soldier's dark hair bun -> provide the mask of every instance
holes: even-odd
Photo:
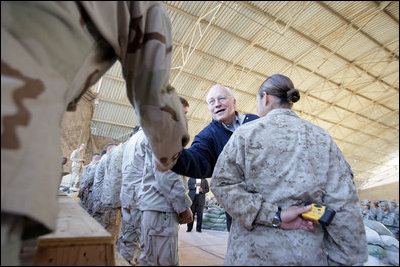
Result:
[[[296,89],[291,89],[287,91],[287,98],[289,103],[293,103],[297,102],[300,98],[300,94],[298,90]]]

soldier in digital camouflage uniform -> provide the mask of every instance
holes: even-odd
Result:
[[[361,203],[362,204],[362,208],[361,212],[363,219],[366,219],[373,220],[373,214],[370,209],[370,201],[367,199],[363,199]]]
[[[378,216],[378,215],[381,211],[381,210],[379,206],[380,201],[378,199],[374,199],[373,202],[373,204],[371,208],[371,211],[373,215],[373,220],[376,220]]]
[[[122,158],[126,143],[124,142],[115,147],[110,154],[108,164],[106,168],[106,173],[104,177],[101,196],[102,208],[104,215],[102,222],[102,224],[106,230],[112,234],[113,238],[113,244],[116,244],[120,230],[121,224],[121,206],[120,195],[122,180]]]
[[[134,156],[137,150],[145,151],[137,147],[145,144],[142,140],[146,136],[143,134],[137,134],[138,131],[143,131],[138,127],[134,127],[133,134],[129,139],[124,150],[122,162],[122,184],[120,194],[122,218],[121,229],[117,244],[117,249],[122,256],[130,263],[133,265],[138,265],[141,251],[140,250],[140,231],[141,213],[138,206],[138,200],[137,198],[141,182],[144,163],[144,154],[141,154],[137,157]]]
[[[360,206],[351,168],[328,132],[298,117],[291,107],[300,97],[298,90],[294,89],[293,83],[285,76],[277,74],[269,77],[262,85],[257,96],[257,110],[260,118],[238,128],[227,143],[219,157],[212,176],[211,189],[216,199],[232,216],[233,220],[224,265],[280,265],[284,266],[295,265],[351,265],[364,262],[368,259],[367,241],[360,210]],[[302,212],[297,206],[303,206],[307,201],[326,205],[337,212],[333,220],[326,228],[316,224],[312,227],[299,216]]]
[[[394,213],[398,216],[399,214],[399,206],[397,204],[396,199],[392,198],[390,201],[390,211]]]
[[[100,154],[96,153],[94,153],[92,157],[92,161],[87,165],[84,168],[84,170],[82,174],[80,186],[79,187],[78,196],[80,199],[80,203],[82,207],[86,209],[87,205],[87,201],[89,186],[93,183],[93,179],[95,171],[96,166],[100,159]]]
[[[386,200],[382,200],[380,204],[381,209],[381,213],[378,214],[377,221],[378,221],[385,225],[395,236],[398,240],[399,234],[399,225],[395,213],[394,213],[390,211],[388,202]]]
[[[86,211],[91,215],[92,215],[93,201],[94,200],[93,195],[94,195],[93,190],[93,186],[96,174],[100,168],[104,168],[104,161],[103,164],[100,164],[101,160],[106,157],[107,151],[108,150],[103,150],[101,154],[100,153],[100,158],[93,167],[93,168],[90,174],[87,178],[85,184],[86,189],[84,190],[87,192],[86,203]],[[103,169],[102,172],[104,172]]]
[[[74,110],[79,99],[117,60],[121,62],[124,80],[126,80],[128,98],[134,107],[139,121],[149,139],[155,158],[157,168],[164,171],[169,169],[175,164],[177,156],[189,140],[183,113],[175,90],[169,84],[172,49],[171,24],[166,8],[159,2],[122,1],[52,2],[8,2],[2,1],[1,6],[1,165],[1,174],[2,248],[2,264],[18,264],[18,255],[21,244],[21,236],[24,232],[24,238],[32,238],[55,230],[58,207],[56,198],[61,170],[59,160],[61,156],[60,127],[65,110]],[[28,224],[34,225],[35,231],[25,230]]]
[[[103,225],[103,221],[104,211],[102,204],[102,198],[101,200],[103,189],[103,185],[104,179],[107,174],[107,167],[110,161],[110,155],[113,150],[117,144],[109,143],[106,148],[107,153],[102,157],[97,167],[95,172],[90,203],[91,205],[91,214],[99,223]]]

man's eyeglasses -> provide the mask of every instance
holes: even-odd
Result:
[[[218,96],[217,99],[213,98],[208,99],[207,101],[208,105],[213,105],[217,102],[215,101],[219,101],[219,103],[224,103],[227,99],[228,97],[224,95],[220,95],[222,96]]]

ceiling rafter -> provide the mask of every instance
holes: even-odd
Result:
[[[353,114],[356,115],[360,116],[373,122],[375,122],[375,120],[357,112],[351,110],[337,105],[333,102],[326,101],[326,100],[315,96],[309,93],[305,92],[304,94],[315,99],[319,101],[344,110]],[[196,50],[196,53],[209,57],[213,59],[221,62],[225,64],[229,64],[229,62],[227,61],[214,56],[200,50]],[[263,74],[259,73],[260,72],[250,70],[247,68],[240,66],[242,65],[234,64],[239,68],[243,68],[247,70],[251,73],[256,75],[263,78]],[[198,79],[202,79],[206,80],[213,85],[214,81],[192,74],[193,75]],[[242,93],[244,93],[252,96],[254,95],[244,90],[240,89],[236,87],[235,89]],[[360,96],[367,99],[372,102],[374,102],[374,100],[373,99],[369,99],[361,95],[357,94],[355,95]],[[380,122],[377,123],[379,123],[386,127],[393,128],[393,127],[384,124]],[[395,110],[388,108],[391,112]],[[187,76],[190,73],[186,72],[185,72]],[[228,87],[230,86],[228,85],[224,85]],[[265,77],[265,75],[263,79],[267,78]],[[387,107],[385,105],[384,107],[387,108]],[[181,46],[184,47],[186,46]]]
[[[276,52],[269,51],[270,54],[283,60],[286,61],[291,64],[295,64],[299,67],[308,72],[313,73],[322,79],[326,80],[338,86],[342,85],[328,78],[307,68],[292,61],[280,55],[275,53]],[[250,43],[250,41],[245,39],[218,26],[212,24],[211,26],[214,28],[234,37],[248,44]],[[192,19],[196,19],[196,17],[184,11],[170,5],[166,4],[168,7]],[[254,45],[254,47],[256,47],[264,51],[266,51],[267,50],[263,47],[258,45]],[[371,101],[373,100],[368,98],[363,95],[357,93],[357,95],[363,98],[365,98]],[[348,92],[353,93],[353,91],[347,88],[343,87],[343,89],[347,90]],[[382,104],[379,104],[390,110],[394,110],[393,109]],[[329,104],[331,104],[339,108],[344,108],[339,106],[338,106],[334,103],[333,102]],[[398,92],[398,88],[397,90],[389,85],[387,86],[391,88],[392,88]],[[366,116],[362,114],[361,114],[357,114],[364,117]],[[382,83],[387,84],[387,83],[383,81]],[[346,111],[353,112],[353,111],[346,110]],[[377,80],[379,79],[374,78]],[[365,117],[368,119],[370,118]],[[373,119],[369,119],[372,120],[373,122]],[[264,11],[259,11],[262,12]],[[203,22],[206,23],[208,22]],[[200,50],[195,50],[198,51]]]
[[[383,7],[383,12],[388,16],[395,22],[398,24],[399,24],[399,20],[394,17],[393,16],[393,15],[386,10],[385,10],[388,5],[387,5]],[[377,8],[382,9],[382,1],[373,1]],[[390,1],[393,2],[397,2],[395,1]],[[391,4],[390,2],[389,4]]]
[[[379,80],[379,77],[377,77],[370,73],[366,70],[359,66],[354,64],[354,63],[341,55],[336,53],[329,48],[320,43],[320,42],[316,41],[310,37],[289,25],[288,29],[292,30],[292,31],[313,44],[324,49],[325,50],[329,53],[334,55],[346,62],[353,65],[361,70],[365,73],[372,77],[376,80]],[[276,19],[275,17],[258,8],[247,2],[243,1],[238,1],[242,4],[260,14],[262,14],[269,19],[275,21]],[[399,91],[399,88],[396,88],[389,84],[384,81],[382,81],[383,83],[397,91]],[[283,26],[287,25],[286,24],[285,22],[278,20],[277,23]],[[399,59],[398,57],[397,55],[397,59]]]
[[[383,51],[387,52],[390,56],[394,56],[397,60],[399,60],[399,56],[397,55],[375,39],[361,29],[345,18],[337,12],[331,8],[326,4],[320,1],[316,1],[315,3],[316,3],[331,13],[339,18],[348,25],[349,25],[354,29],[362,34],[366,37],[371,41],[381,48]]]

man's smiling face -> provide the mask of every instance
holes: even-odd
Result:
[[[216,87],[211,88],[208,94],[206,99],[208,106],[210,112],[213,119],[217,121],[222,122],[226,124],[232,125],[235,117],[236,102],[235,98],[231,95],[227,89],[223,87],[216,86]]]

